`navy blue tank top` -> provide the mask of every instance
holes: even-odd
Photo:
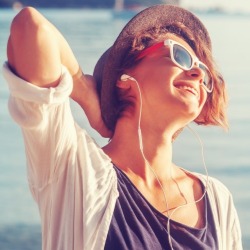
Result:
[[[144,197],[124,173],[115,166],[114,165],[118,179],[118,186],[119,196],[116,202],[115,208],[108,233],[105,245],[105,250],[169,250],[170,247],[168,239],[167,224],[168,218],[155,209]],[[171,238],[172,245],[174,250],[193,250],[218,249],[216,233],[214,221],[208,197],[205,195],[205,216],[205,227],[201,229],[192,228],[172,220],[170,224]]]

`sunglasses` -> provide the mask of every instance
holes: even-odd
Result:
[[[204,77],[202,85],[207,92],[211,93],[213,89],[213,79],[211,73],[206,65],[200,61],[199,60],[198,58],[194,56],[182,45],[170,39],[161,42],[153,45],[149,47],[144,50],[138,55],[137,60],[138,60],[144,57],[157,49],[162,47],[164,46],[168,46],[170,50],[170,57],[172,62],[177,66],[185,71],[190,70],[195,66],[199,67],[204,73]]]

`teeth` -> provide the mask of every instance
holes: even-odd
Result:
[[[197,96],[198,96],[198,94],[197,90],[191,87],[184,85],[180,86],[178,86],[179,89],[183,89],[191,91],[191,92]]]

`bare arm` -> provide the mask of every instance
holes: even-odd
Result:
[[[34,8],[28,7],[21,10],[14,19],[11,26],[11,31],[7,47],[8,63],[12,70],[20,77],[40,87],[54,87],[58,85],[61,74],[61,65],[63,64],[68,70],[72,76],[74,83],[73,90],[70,97],[77,102],[84,110],[92,127],[98,131],[103,136],[109,137],[111,132],[106,129],[101,118],[100,106],[97,94],[96,93],[95,83],[92,76],[85,76],[82,72],[78,63],[70,47],[67,42],[58,30]]]
[[[11,31],[8,43],[7,52],[9,64],[15,72],[17,74],[24,79],[40,87],[48,87],[56,85],[61,73],[61,63],[65,65],[73,76],[78,70],[78,63],[66,41],[53,25],[46,20],[40,13],[33,8],[27,7],[20,11],[14,19],[11,26]]]

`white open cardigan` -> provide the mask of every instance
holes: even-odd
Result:
[[[40,88],[18,77],[10,71],[7,62],[3,66],[3,73],[10,89],[9,108],[10,114],[22,129],[25,145],[29,186],[33,196],[38,205],[40,213],[42,226],[42,250],[100,250],[104,248],[105,243],[118,194],[117,187],[117,177],[110,159],[85,131],[76,124],[71,113],[69,102],[69,96],[72,90],[72,79],[66,68],[62,66],[62,75],[60,84],[55,88]],[[210,201],[215,221],[219,250],[242,250],[240,225],[231,195],[224,185],[214,178],[209,178],[208,196]],[[205,185],[206,176],[195,174]]]

